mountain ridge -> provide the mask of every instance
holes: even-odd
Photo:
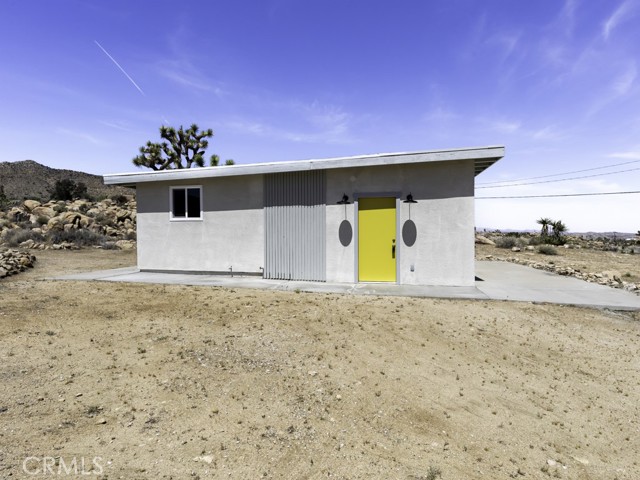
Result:
[[[30,159],[8,162],[0,162],[0,186],[4,187],[4,193],[10,201],[21,201],[25,199],[35,199],[43,202],[50,198],[50,193],[56,182],[65,179],[69,179],[77,183],[83,182],[87,187],[88,193],[94,198],[103,198],[118,194],[135,195],[135,190],[130,188],[114,186],[107,186],[103,184],[102,176],[74,170],[52,168]]]

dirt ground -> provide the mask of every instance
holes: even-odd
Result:
[[[293,478],[382,479],[640,479],[640,315],[527,303],[349,296],[194,287],[41,280],[48,275],[135,264],[134,253],[87,250],[77,252],[41,252],[36,269],[0,283],[0,478],[37,478],[70,471],[86,478],[117,479]]]

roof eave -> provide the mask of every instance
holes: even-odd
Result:
[[[488,146],[456,149],[395,153],[388,153],[349,157],[249,164],[199,168],[113,174],[103,175],[105,185],[118,185],[133,186],[139,183],[162,181],[193,180],[207,178],[291,172],[313,170],[320,170],[400,164],[439,162],[462,160],[474,160],[476,176],[504,156],[505,152],[504,146]]]

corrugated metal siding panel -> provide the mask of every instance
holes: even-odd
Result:
[[[326,226],[325,171],[315,171],[271,174],[265,176],[265,278],[295,280],[326,281],[326,267],[325,230]]]

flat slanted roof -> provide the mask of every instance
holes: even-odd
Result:
[[[386,153],[348,157],[248,164],[224,166],[124,173],[103,175],[105,185],[133,185],[140,183],[163,181],[192,180],[216,177],[235,176],[331,169],[388,165],[394,165],[465,160],[474,160],[476,176],[502,158],[506,152],[504,146],[479,147],[399,153]]]

